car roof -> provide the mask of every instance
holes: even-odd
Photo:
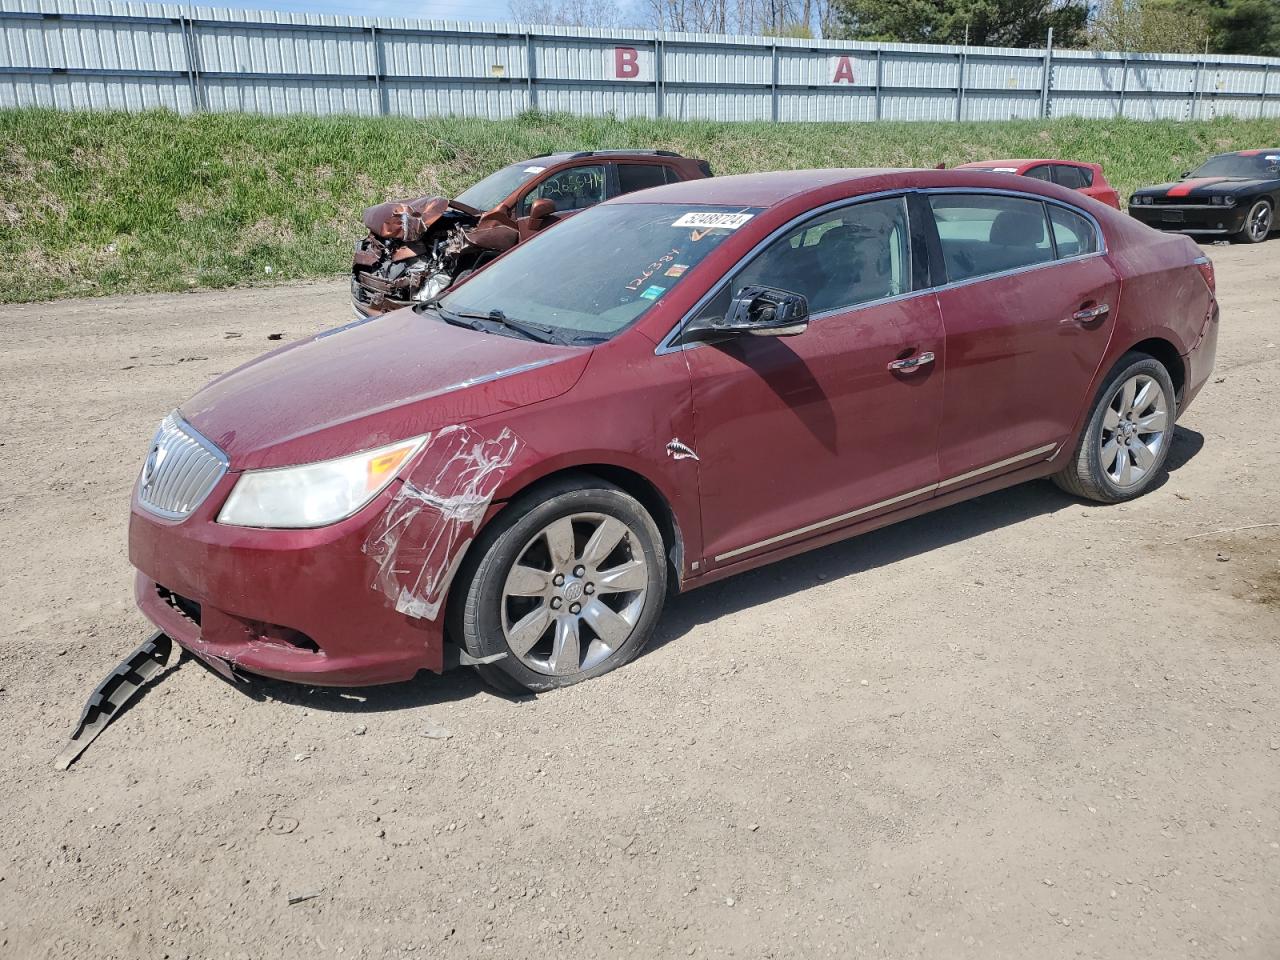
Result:
[[[1084,166],[1091,166],[1087,162],[1067,160],[1055,158],[1022,158],[1020,159],[1002,159],[977,161],[956,165],[956,169],[984,166],[1008,166],[1017,167],[1028,165],[1051,163]]]
[[[1258,148],[1252,149],[1228,152],[1215,155],[1216,156],[1254,156],[1272,153],[1280,154],[1280,148]]]
[[[795,195],[835,184],[895,174],[919,173],[923,171],[888,168],[830,169],[802,170],[742,174],[689,181],[646,189],[639,195],[629,194],[608,202],[683,203],[761,207],[769,207]]]

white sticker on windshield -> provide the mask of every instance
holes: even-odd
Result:
[[[524,168],[524,172],[530,174],[535,174],[543,172],[546,168],[543,166],[531,166]]]
[[[682,216],[671,225],[675,227],[689,227],[707,229],[721,229],[736,230],[752,218],[754,214],[703,212],[691,212]]]

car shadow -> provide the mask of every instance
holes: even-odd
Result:
[[[836,580],[888,565],[908,557],[1070,507],[1107,509],[1106,505],[1077,500],[1044,480],[1018,485],[753,570],[670,599],[647,651],[652,651],[691,632],[695,627],[723,616],[778,599],[807,588],[820,580]],[[359,688],[315,687],[256,677],[233,683],[205,666],[209,674],[250,699],[355,715],[384,713],[433,706],[487,695],[515,704],[533,699],[533,694],[518,697],[496,691],[482,681],[474,670],[455,669],[439,675],[424,672],[408,682]],[[1202,434],[1178,425],[1166,464],[1166,472],[1152,489],[1157,489],[1199,453],[1205,442]]]
[[[669,600],[648,652],[680,638],[701,624],[805,590],[820,581],[833,581],[880,568],[910,557],[1066,508],[1107,509],[1109,505],[1080,500],[1060,490],[1048,479],[1018,485],[929,513],[719,581]],[[1166,470],[1148,492],[1159,489],[1205,445],[1201,433],[1177,426],[1166,462]]]

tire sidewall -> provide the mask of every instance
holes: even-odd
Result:
[[[1136,498],[1147,491],[1162,473],[1173,442],[1177,416],[1176,394],[1168,370],[1161,362],[1151,357],[1130,355],[1117,364],[1099,392],[1082,438],[1089,477],[1099,490],[1105,493],[1109,502],[1119,502]],[[1131,487],[1119,487],[1108,476],[1101,463],[1100,441],[1104,417],[1117,385],[1139,374],[1146,374],[1157,381],[1164,393],[1169,419],[1165,441],[1152,467],[1141,483]]]
[[[512,680],[521,687],[536,691],[570,685],[616,669],[633,659],[646,644],[660,615],[666,592],[666,564],[662,537],[655,522],[641,504],[620,489],[601,482],[599,486],[571,489],[549,496],[520,498],[495,518],[487,534],[474,544],[478,561],[471,566],[460,615],[455,622],[455,635],[471,655],[479,658],[505,654],[501,660],[481,668],[482,674],[506,687]],[[630,636],[609,659],[583,672],[567,677],[550,676],[530,669],[511,652],[505,638],[501,620],[502,591],[510,568],[531,539],[551,522],[562,517],[582,513],[602,513],[624,522],[642,541],[649,570],[649,586],[641,614]]]
[[[1269,202],[1265,200],[1259,200],[1250,206],[1246,217],[1244,226],[1239,235],[1244,242],[1251,243],[1261,243],[1268,239],[1270,232],[1275,226],[1273,221],[1268,224],[1268,230],[1260,237],[1254,237],[1251,230],[1253,215],[1259,206],[1263,206],[1270,210],[1274,218],[1274,213]]]

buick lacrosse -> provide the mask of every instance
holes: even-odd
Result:
[[[135,488],[129,539],[138,603],[159,628],[224,675],[255,674],[315,684],[352,685],[406,680],[417,672],[471,664],[498,687],[541,690],[593,677],[632,660],[653,632],[667,595],[1020,482],[1049,476],[1073,495],[1108,503],[1138,497],[1160,477],[1178,418],[1209,378],[1219,329],[1212,266],[1187,237],[1159,233],[1075,191],[1030,178],[961,170],[815,170],[672,183],[602,203],[521,244],[438,299],[312,336],[220,376],[162,420]]]

